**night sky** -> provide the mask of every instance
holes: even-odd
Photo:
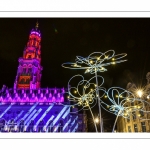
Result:
[[[112,66],[107,67],[108,71],[104,73],[100,73],[105,79],[105,87],[118,86],[125,88],[128,82],[134,82],[137,86],[146,85],[146,73],[150,71],[150,59],[149,61],[150,53],[150,18],[143,19],[145,18],[30,18],[0,18],[0,69],[1,67],[0,76],[0,88],[4,84],[11,88],[13,87],[18,65],[18,58],[23,56],[23,52],[24,48],[27,43],[30,31],[34,28],[37,20],[38,19],[39,24],[39,28],[41,32],[42,36],[41,47],[41,55],[42,59],[41,64],[43,67],[41,85],[41,87],[67,87],[68,80],[75,74],[83,74],[84,76],[84,71],[73,70],[62,68],[61,64],[65,62],[74,62],[76,57],[76,56],[80,56],[87,57],[90,53],[95,52],[104,52],[111,49],[115,50],[116,54],[127,53],[127,57],[125,58],[129,61],[123,63]],[[102,115],[104,119],[104,126],[107,130],[113,128],[109,126],[114,122],[115,116],[107,113],[103,110]],[[89,125],[89,131],[94,131],[94,127],[91,125]],[[96,115],[98,111],[98,107],[95,107],[93,110]],[[88,114],[88,124],[90,124],[91,116],[92,115]],[[86,78],[90,77],[89,75],[85,75]]]

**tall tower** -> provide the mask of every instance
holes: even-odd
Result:
[[[39,30],[38,31],[38,27],[39,25],[37,21],[35,28],[31,30],[29,37],[29,39],[23,53],[23,57],[19,58],[19,64],[16,77],[14,84],[14,89],[36,89],[40,88],[41,76],[42,67],[41,64],[41,34]]]

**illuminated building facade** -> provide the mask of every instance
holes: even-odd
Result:
[[[73,113],[73,109],[68,105],[70,104],[66,97],[64,88],[40,88],[41,82],[42,71],[41,60],[41,34],[38,28],[38,24],[37,22],[35,29],[32,29],[29,36],[29,39],[23,53],[23,57],[19,59],[19,64],[14,84],[14,88],[8,89],[5,85],[0,92],[0,131],[3,132],[86,132],[85,126],[86,122],[84,119],[86,119],[86,114]],[[79,116],[83,121],[81,125],[78,120]]]
[[[32,29],[31,33],[30,33],[28,42],[24,50],[23,54],[23,58],[19,58],[19,65],[16,78],[14,85],[14,89],[18,88],[19,89],[24,89],[28,88],[32,89],[36,89],[40,88],[41,74],[42,68],[40,64],[41,60],[41,34],[39,30],[38,29],[38,22],[35,29]]]
[[[149,113],[145,113],[142,111],[136,111],[131,114],[129,119],[123,118],[124,117],[119,117],[117,123],[117,132],[150,132],[150,115]],[[150,94],[150,72],[148,72],[146,76],[147,82],[147,84],[143,90],[143,94],[141,98],[141,99],[145,100],[150,103],[150,100],[148,95]],[[128,83],[127,86],[127,90],[132,92],[133,93],[139,98],[139,96],[137,94],[137,86],[133,83]],[[139,102],[137,101],[132,103],[131,102],[131,106],[138,107],[140,108],[143,105]],[[150,111],[150,107],[145,103],[145,111]],[[129,105],[127,102],[126,106],[129,107]]]

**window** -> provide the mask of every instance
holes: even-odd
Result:
[[[137,124],[134,124],[134,131],[137,132],[138,132]]]
[[[130,122],[130,118],[131,117],[127,118],[127,122]]]
[[[22,74],[26,74],[26,68],[23,68],[23,70]]]
[[[141,122],[142,130],[142,132],[146,132],[146,127],[145,122]]]
[[[139,111],[139,112],[142,118],[144,116],[144,112],[143,111]]]
[[[133,117],[133,120],[137,119],[136,118],[136,113],[134,112],[132,113]]]
[[[128,126],[128,132],[131,132],[131,126]]]
[[[32,72],[32,68],[28,68],[28,74],[31,74]]]

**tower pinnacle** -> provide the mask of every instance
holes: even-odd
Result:
[[[37,20],[35,28],[37,29],[39,26],[38,20]]]
[[[19,58],[19,65],[15,81],[14,86],[14,88],[35,89],[36,89],[40,88],[41,76],[42,67],[40,63],[41,61],[41,34],[39,30],[37,29],[39,25],[38,20],[35,27],[35,28],[31,30],[28,41],[23,53],[23,57],[21,58]]]

